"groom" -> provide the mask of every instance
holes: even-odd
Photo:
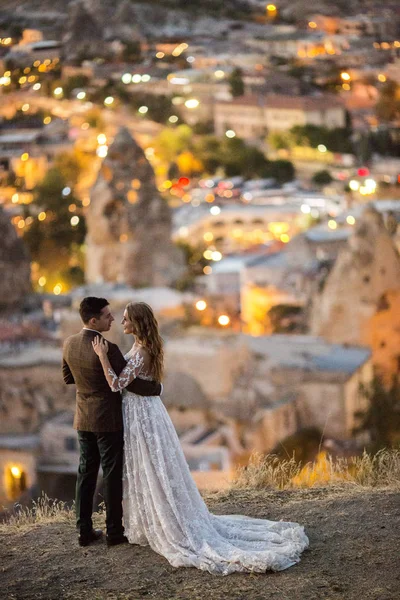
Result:
[[[93,529],[92,517],[93,501],[100,463],[103,471],[104,498],[106,507],[107,546],[112,546],[127,542],[122,523],[122,476],[123,454],[123,428],[121,394],[112,392],[105,378],[101,364],[92,347],[92,342],[96,335],[109,331],[114,320],[108,302],[105,298],[87,297],[81,301],[79,312],[84,325],[80,333],[71,336],[64,342],[63,357],[63,377],[66,384],[76,384],[76,410],[74,422],[74,428],[78,430],[78,436],[80,448],[80,459],[76,487],[76,515],[79,532],[79,546],[86,546],[102,537],[102,531]],[[126,389],[136,394],[146,396],[160,395],[161,386],[158,382],[136,379]],[[108,357],[115,372],[118,376],[127,364],[117,345],[109,343]]]

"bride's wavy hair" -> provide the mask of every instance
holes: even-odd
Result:
[[[149,353],[151,361],[151,373],[156,381],[161,382],[163,376],[164,366],[164,358],[163,341],[160,335],[157,320],[151,307],[147,304],[143,302],[132,302],[125,306],[129,319],[134,325],[134,333],[138,341],[146,348]]]

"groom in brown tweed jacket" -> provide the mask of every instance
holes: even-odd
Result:
[[[93,500],[100,463],[103,471],[103,482],[106,513],[107,545],[111,546],[126,542],[122,521],[122,488],[123,430],[121,394],[112,392],[106,379],[100,362],[92,347],[92,342],[96,335],[109,331],[114,318],[110,311],[108,301],[103,298],[87,297],[81,302],[79,312],[84,325],[82,331],[68,338],[64,343],[63,358],[63,377],[66,384],[76,384],[76,409],[74,426],[77,430],[80,447],[80,458],[76,489],[76,507],[77,527],[80,533],[79,544],[84,547],[100,538],[102,534],[101,530],[93,530],[92,515]],[[135,379],[127,388],[135,394],[146,396],[155,396],[160,394],[161,386],[158,382]],[[108,356],[113,369],[118,376],[122,372],[126,362],[117,345],[109,343]]]

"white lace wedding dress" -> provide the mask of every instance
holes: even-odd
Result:
[[[259,572],[283,570],[297,563],[303,550],[308,547],[308,539],[302,526],[296,523],[251,518],[239,515],[217,516],[209,512],[192,478],[176,432],[160,397],[144,397],[129,392],[123,389],[136,377],[152,379],[146,369],[146,351],[134,347],[125,357],[128,363],[118,378],[110,369],[114,391],[121,390],[123,394],[124,444],[124,457],[123,506],[125,532],[131,544],[149,545],[156,552],[164,556],[173,567],[194,567],[216,574],[226,575],[236,572]]]

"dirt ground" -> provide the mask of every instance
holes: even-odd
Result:
[[[18,529],[14,526],[1,527],[0,537],[0,596],[1,600],[22,599],[62,600],[66,599],[97,600],[109,599],[134,600],[153,598],[160,600],[320,600],[400,600],[400,494],[393,490],[312,490],[275,492],[232,490],[226,493],[207,495],[206,500],[210,510],[217,514],[240,513],[255,517],[296,521],[303,524],[310,539],[310,548],[303,555],[300,564],[278,573],[254,574],[236,574],[225,577],[213,576],[195,569],[175,569],[163,558],[146,547],[124,545],[108,549],[104,541],[85,548],[78,547],[73,521],[28,526]]]

